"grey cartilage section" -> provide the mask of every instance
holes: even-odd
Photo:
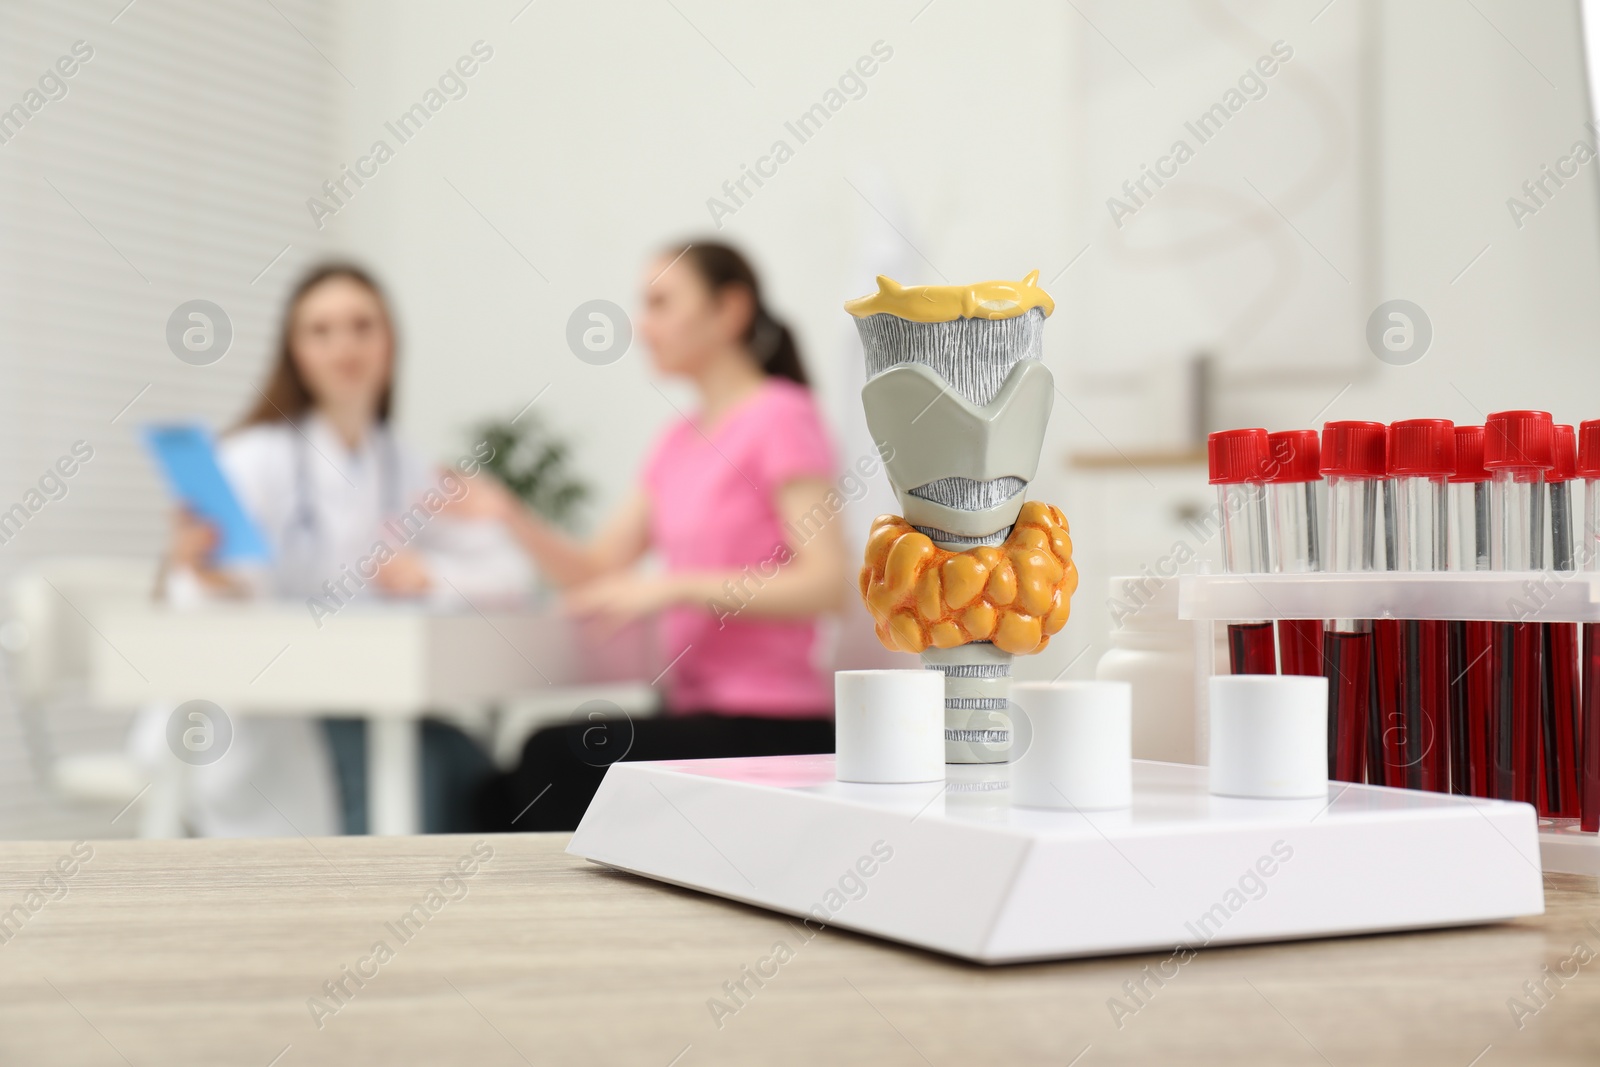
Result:
[[[963,764],[1000,763],[1008,762],[1011,737],[1011,723],[1005,708],[989,709],[960,709],[946,707],[945,714],[946,763]]]
[[[861,392],[867,424],[879,446],[890,485],[900,494],[950,476],[989,481],[1011,476],[1030,480],[1037,474],[1043,439],[1055,395],[1052,373],[1040,360],[1023,360],[1014,365],[991,400],[979,405],[954,390],[934,368],[917,362],[902,362],[867,380]]]
[[[977,729],[947,727],[944,732],[946,744],[959,743],[964,745],[977,744],[1009,744],[1010,734],[1008,729],[991,728]],[[1005,759],[990,761],[969,761],[972,762],[1006,762]]]
[[[979,536],[966,536],[923,526],[912,527],[926,536],[941,548],[958,551],[977,546],[992,546],[1002,544],[1011,533],[1013,527],[1009,525],[992,533]]]
[[[957,699],[999,699],[1003,704],[1009,694],[1011,682],[1010,676],[988,677],[955,677],[947,676],[945,680],[945,697],[947,706],[952,707],[965,705],[953,705],[948,702]]]
[[[958,393],[977,405],[987,404],[998,392],[1012,366],[1024,359],[1042,359],[1042,333],[1045,317],[1043,310],[1035,307],[1022,315],[1004,319],[959,319],[945,322],[921,323],[882,313],[855,320],[863,345],[868,379],[900,363],[915,362],[929,366]]]
[[[1020,493],[994,507],[982,510],[959,510],[896,489],[896,499],[900,505],[902,518],[909,524],[920,529],[942,531],[952,539],[986,537],[998,530],[1010,527],[1017,522],[1025,502],[1025,494]]]
[[[1008,704],[1011,669],[1011,663],[983,662],[976,663],[925,664],[925,669],[941,671],[945,676],[945,708],[961,710],[1005,710]]]
[[[940,670],[949,678],[955,677],[964,678],[990,678],[1009,677],[1011,670],[1011,663],[970,663],[968,664],[926,664],[925,669]]]
[[[1021,477],[1007,476],[983,481],[957,476],[938,479],[908,490],[910,495],[961,511],[979,511],[993,508],[1022,492],[1028,484]]]
[[[950,475],[907,490],[900,497],[905,518],[918,530],[945,549],[1000,544],[1016,520],[1028,483],[1021,477],[1009,476],[983,480]]]

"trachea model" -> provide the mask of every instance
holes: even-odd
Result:
[[[882,515],[872,523],[859,589],[887,649],[921,654],[924,666],[944,673],[946,760],[952,763],[1006,762],[1011,740],[1008,700],[1012,657],[1041,651],[1066,622],[1077,580],[1066,519],[1056,507],[1023,498],[1036,470],[1054,393],[1053,377],[1041,361],[1043,321],[1055,308],[1033,272],[1020,282],[993,281],[967,286],[904,287],[880,275],[878,293],[846,303],[864,344],[867,380],[862,394],[866,417],[903,515]]]

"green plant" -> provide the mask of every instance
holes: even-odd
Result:
[[[570,447],[550,431],[531,413],[526,412],[514,420],[487,420],[477,427],[476,440],[487,443],[493,451],[483,467],[500,479],[517,497],[539,514],[558,524],[570,525],[579,504],[590,495],[590,487],[570,470]]]

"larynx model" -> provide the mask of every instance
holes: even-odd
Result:
[[[1020,282],[991,281],[967,286],[906,287],[880,275],[878,292],[844,305],[856,321],[865,351],[867,381],[862,394],[866,417],[904,516],[884,515],[873,521],[859,587],[885,647],[920,654],[925,667],[944,673],[946,760],[953,763],[1005,762],[1011,739],[1008,699],[1012,656],[1037,653],[1066,622],[1077,580],[1067,522],[1058,508],[1023,498],[1036,471],[1053,398],[1053,377],[1041,361],[1044,319],[1055,309],[1033,272]]]

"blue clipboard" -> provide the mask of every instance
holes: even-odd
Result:
[[[191,512],[210,523],[218,532],[220,540],[214,554],[216,563],[229,564],[269,561],[272,554],[259,529],[244,509],[218,463],[211,435],[201,426],[192,424],[147,425],[142,430],[145,443],[162,472],[171,492]]]

